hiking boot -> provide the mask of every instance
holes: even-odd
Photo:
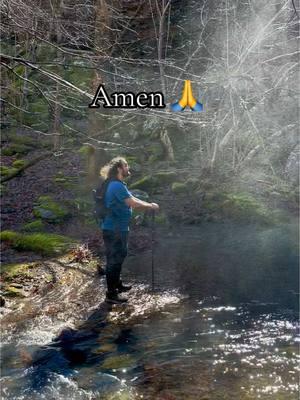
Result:
[[[106,297],[105,301],[108,303],[115,304],[122,304],[127,302],[128,300],[124,298],[120,297],[119,297],[117,292],[106,292]]]
[[[127,285],[129,286],[123,285],[123,284],[121,280],[117,288],[117,289],[119,293],[124,292],[130,291],[132,287],[133,286]]]

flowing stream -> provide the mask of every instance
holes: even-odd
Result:
[[[72,281],[67,288],[55,289],[41,300],[31,299],[31,305],[36,302],[40,312],[30,317],[23,306],[26,321],[22,324],[22,312],[18,314],[20,321],[14,330],[4,329],[2,333],[2,399],[108,399],[199,400],[298,399],[299,362],[297,329],[298,303],[298,234],[296,225],[288,224],[271,228],[210,223],[196,227],[180,227],[172,231],[156,230],[154,251],[155,293],[151,293],[147,285],[151,284],[151,252],[129,256],[124,267],[124,280],[132,280],[136,285],[128,305],[110,307],[103,302],[104,292],[100,292],[99,278],[86,276],[79,284],[81,289],[72,294]],[[50,316],[42,311],[50,304],[61,309]],[[83,311],[73,308],[70,295]],[[59,305],[63,298],[65,306]]]

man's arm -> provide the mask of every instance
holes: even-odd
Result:
[[[159,208],[159,206],[155,203],[149,203],[141,200],[133,196],[128,198],[127,198],[124,200],[127,205],[128,206],[133,208],[149,210],[151,209],[154,210],[158,210]]]

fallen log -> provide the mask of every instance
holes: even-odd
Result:
[[[1,177],[0,183],[2,183],[8,181],[21,174],[23,171],[39,162],[40,161],[44,159],[54,155],[54,153],[52,152],[46,152],[33,159],[28,161],[22,166],[18,169],[12,173],[2,178]]]

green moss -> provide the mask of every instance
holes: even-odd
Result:
[[[12,174],[13,173],[17,172],[18,169],[13,167],[4,166],[0,166],[0,172],[1,176],[8,176]]]
[[[57,183],[66,183],[67,181],[67,179],[65,178],[56,177],[58,178],[54,178],[54,182]]]
[[[38,219],[38,220],[27,223],[23,225],[22,230],[22,231],[31,232],[39,232],[44,230],[45,229],[45,225],[43,224],[42,220]]]
[[[2,150],[2,154],[5,156],[12,156],[15,154],[25,154],[29,152],[30,151],[30,147],[23,144],[14,143]]]
[[[185,193],[187,190],[187,185],[185,183],[179,182],[174,182],[172,185],[172,191],[176,194]]]
[[[275,223],[278,219],[275,213],[267,209],[264,204],[247,193],[234,193],[215,192],[211,193],[207,193],[202,204],[202,209],[212,216],[219,216],[223,218],[227,218],[232,220],[244,222],[254,222],[266,224],[270,224]]]
[[[18,276],[22,276],[26,277],[28,276],[32,276],[32,274],[29,270],[33,267],[34,264],[31,264],[22,263],[18,264],[10,264],[2,265],[1,268],[1,274],[3,274],[5,278],[5,279],[9,280],[14,278]]]
[[[91,150],[91,147],[87,145],[83,145],[83,147],[82,145],[78,151],[83,157],[87,157]]]
[[[269,211],[258,201],[256,199],[245,193],[241,193],[237,194],[228,194],[226,199],[220,205],[223,214],[227,217],[237,220],[256,222],[256,221],[263,222],[269,222],[271,216]]]
[[[69,245],[73,242],[71,239],[61,235],[42,233],[23,234],[11,231],[3,231],[0,235],[0,239],[11,244],[11,246],[17,250],[22,251],[31,251],[45,255],[53,255],[64,251],[68,249]]]
[[[12,164],[13,167],[18,169],[23,167],[26,163],[26,161],[21,159],[17,160],[15,160]]]
[[[33,213],[35,217],[45,220],[52,223],[58,223],[68,218],[71,214],[67,207],[59,204],[55,201],[49,196],[42,196],[38,199],[36,207],[34,205]]]
[[[22,289],[16,288],[12,286],[9,286],[5,287],[5,295],[11,297],[26,297]]]

